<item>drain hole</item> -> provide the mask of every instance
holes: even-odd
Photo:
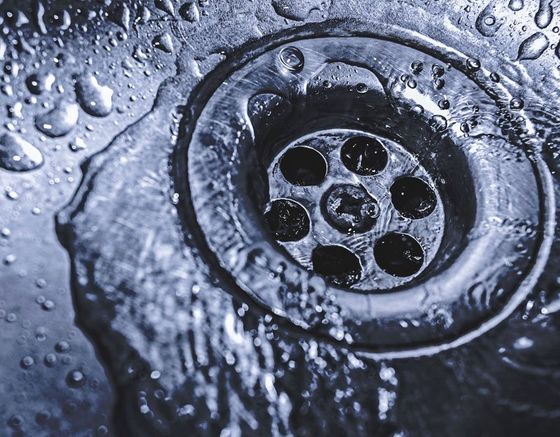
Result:
[[[351,185],[337,185],[328,190],[323,200],[323,211],[329,223],[338,230],[344,233],[360,233],[368,231],[374,226],[379,215],[380,209],[377,203],[364,188]]]
[[[435,194],[428,184],[419,178],[411,177],[403,177],[395,181],[390,190],[393,204],[402,216],[412,219],[420,219],[429,216],[434,210],[436,206],[436,198]]]
[[[303,206],[291,200],[282,199],[272,201],[270,208],[265,212],[265,219],[275,239],[281,242],[299,241],[309,233],[310,227],[310,220],[306,210]]]
[[[341,159],[344,165],[351,171],[359,175],[366,176],[374,175],[380,173],[387,166],[388,160],[388,154],[382,143],[376,139],[362,136],[352,138],[343,145],[341,151]]]
[[[341,246],[331,245],[333,246],[319,246],[314,249],[312,256],[313,269],[317,273],[323,276],[328,280],[336,285],[343,286],[349,286],[354,284],[360,280],[362,271],[362,267],[359,258],[349,250]]]
[[[380,268],[391,275],[399,277],[405,277],[412,276],[420,270],[424,261],[424,251],[418,242],[411,235],[396,233],[389,233],[378,240],[375,245],[374,252],[375,259]]]
[[[287,181],[295,185],[304,186],[319,185],[325,179],[327,172],[327,162],[321,153],[309,147],[299,146],[288,150],[281,159],[280,170]]]

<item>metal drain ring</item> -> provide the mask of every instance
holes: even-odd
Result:
[[[303,270],[278,251],[267,239],[253,205],[255,193],[250,190],[244,169],[248,168],[254,138],[247,112],[248,101],[235,96],[235,86],[241,84],[254,86],[254,95],[264,92],[261,79],[266,80],[267,91],[281,96],[287,82],[293,90],[316,74],[319,63],[336,62],[365,66],[374,72],[394,114],[399,116],[403,109],[415,109],[408,102],[407,90],[394,90],[398,80],[390,69],[379,60],[398,52],[401,66],[421,58],[426,64],[439,63],[437,59],[398,44],[369,38],[331,38],[295,42],[306,60],[294,79],[294,69],[278,61],[282,47],[265,53],[234,73],[209,101],[199,119],[189,147],[188,168],[190,193],[197,220],[209,246],[224,270],[232,276],[239,287],[274,313],[287,318],[297,325],[351,344],[383,357],[398,357],[430,353],[462,343],[493,326],[519,303],[530,289],[531,282],[541,266],[542,257],[537,256],[545,232],[546,198],[541,187],[550,185],[540,166],[519,155],[519,148],[508,143],[482,120],[469,138],[458,141],[458,126],[448,126],[443,143],[459,145],[469,170],[478,176],[472,180],[476,201],[476,214],[464,247],[445,247],[444,256],[421,281],[389,293],[361,294],[324,285],[323,280]],[[322,324],[311,322],[309,306],[298,304],[298,294],[309,300],[330,300],[340,308],[343,329],[324,329]],[[521,256],[516,252],[519,242],[491,234],[499,229],[517,230],[524,226],[533,228],[523,241],[527,256]],[[462,82],[482,102],[486,94],[460,72],[448,72],[448,83]],[[496,180],[495,164],[487,160],[497,149],[508,157],[507,164],[500,167],[500,180]],[[514,178],[524,189],[524,197],[517,200],[508,181]],[[268,74],[249,76],[254,65],[268,65]],[[438,119],[430,107],[421,115],[422,121]],[[487,262],[504,259],[509,261],[501,266]],[[328,53],[343,46],[345,55]],[[391,120],[380,130],[388,136]],[[508,205],[509,209],[504,217],[503,205]],[[320,45],[326,52],[317,51]]]

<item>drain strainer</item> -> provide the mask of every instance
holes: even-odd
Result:
[[[236,69],[211,93],[188,136],[188,157],[182,156],[188,175],[189,209],[195,218],[208,256],[231,279],[235,286],[270,311],[306,329],[382,356],[399,357],[431,352],[458,344],[490,328],[516,307],[530,289],[544,235],[545,200],[538,162],[531,160],[504,123],[497,123],[498,108],[487,92],[468,75],[427,54],[393,42],[364,37],[324,37],[297,41],[265,51]],[[324,302],[338,310],[326,316]]]

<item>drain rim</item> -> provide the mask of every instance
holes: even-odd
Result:
[[[515,290],[513,290],[506,304],[503,308],[488,319],[483,319],[480,325],[464,332],[449,341],[445,338],[436,340],[430,345],[423,344],[415,345],[391,346],[378,348],[379,344],[353,344],[356,349],[378,358],[399,358],[430,354],[462,344],[472,339],[496,325],[510,314],[524,298],[538,276],[546,261],[550,247],[553,231],[554,213],[554,208],[549,208],[554,201],[549,194],[551,193],[551,180],[546,167],[539,159],[535,159],[532,163],[536,181],[539,185],[539,203],[542,207],[541,214],[543,219],[539,223],[543,230],[539,235],[540,239],[536,242],[535,253],[533,257],[534,264],[528,267],[528,272],[523,280]],[[244,291],[267,308],[274,313],[287,318],[296,325],[309,328],[306,323],[294,318],[274,305],[270,305],[270,300],[265,296],[254,293],[250,288],[244,287],[238,283]],[[438,43],[428,40],[428,46],[432,54],[438,52]],[[388,36],[392,39],[394,29],[389,29]],[[456,57],[460,59],[467,58],[455,52]],[[419,35],[406,35],[413,39]],[[477,86],[482,84],[478,81],[473,81]],[[346,37],[345,31],[340,32]],[[235,282],[235,271],[234,273],[233,279]],[[227,266],[221,266],[227,270]],[[420,38],[425,42],[425,38]]]

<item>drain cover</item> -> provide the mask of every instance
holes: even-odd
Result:
[[[187,168],[189,197],[187,206],[198,225],[207,256],[231,279],[234,286],[275,314],[305,329],[380,356],[400,357],[428,353],[456,345],[489,329],[513,310],[530,289],[543,239],[546,208],[538,162],[529,158],[522,143],[516,144],[505,127],[499,128],[492,117],[498,110],[487,89],[469,78],[468,62],[464,72],[426,54],[396,43],[365,37],[327,37],[296,41],[264,52],[237,68],[209,95],[188,138],[187,156],[178,156]],[[336,307],[341,329],[332,330],[316,316],[325,301]]]

